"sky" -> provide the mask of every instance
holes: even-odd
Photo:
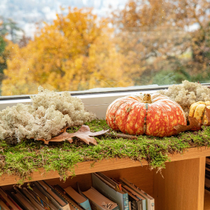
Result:
[[[93,8],[93,12],[100,17],[108,16],[112,9],[123,8],[125,4],[128,0],[0,0],[0,16],[3,16],[5,18],[10,18],[16,22],[20,28],[22,28],[26,35],[32,37],[36,29],[36,23],[44,21],[51,23],[56,17],[56,13],[60,13],[60,7],[68,8],[69,6],[74,7],[82,8],[87,7]]]

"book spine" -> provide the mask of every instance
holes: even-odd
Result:
[[[120,208],[118,204],[113,210],[120,210]]]
[[[145,200],[144,199],[142,203],[143,209],[143,210],[147,210],[147,203],[146,199]]]
[[[61,193],[58,189],[55,188],[55,191],[57,191],[57,193],[61,196],[68,202],[70,206],[73,206],[76,210],[80,210],[71,202],[71,199],[70,201],[66,195]],[[71,207],[70,208],[71,210]]]
[[[150,199],[146,199],[147,210],[154,210],[155,209],[155,205],[154,198],[148,198]],[[143,191],[144,193],[144,195],[146,195],[150,197],[152,197],[146,193]]]
[[[142,199],[138,204],[138,210],[143,210],[143,204]]]
[[[78,204],[81,206],[86,210],[91,210],[91,208],[88,198],[85,202],[81,203]]]
[[[150,200],[150,209],[153,210],[155,209],[155,205],[154,200]]]
[[[127,194],[123,194],[123,201],[124,203],[123,202],[124,210],[129,210],[129,203],[128,194],[126,193]]]

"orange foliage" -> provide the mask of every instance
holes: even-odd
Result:
[[[7,69],[3,71],[6,77],[2,84],[2,95],[31,94],[37,92],[37,88],[40,84],[45,88],[58,91],[71,90],[71,91],[88,89],[98,87],[111,87],[132,85],[132,81],[128,77],[129,68],[128,67],[129,63],[124,56],[117,51],[111,37],[112,31],[108,26],[108,21],[105,19],[98,20],[97,16],[93,14],[91,10],[73,9],[69,8],[69,13],[65,16],[58,14],[52,25],[45,24],[43,28],[38,31],[33,41],[29,41],[28,45],[21,48],[11,42],[7,48],[11,55],[7,62]]]
[[[131,77],[134,80],[143,76],[149,76],[152,81],[151,73],[152,71],[157,73],[159,71],[172,69],[172,71],[178,69],[181,65],[187,70],[189,74],[203,74],[206,70],[209,64],[210,36],[210,16],[209,12],[210,8],[210,4],[209,0],[175,0],[171,1],[165,0],[129,0],[124,9],[113,12],[113,18],[112,20],[115,27],[119,29],[116,34],[120,52],[127,57],[130,56],[132,60],[129,61],[136,66],[136,70]],[[186,30],[193,26],[198,26],[192,31]]]

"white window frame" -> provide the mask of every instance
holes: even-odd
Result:
[[[150,86],[136,86],[124,88],[102,88],[85,91],[79,91],[69,92],[72,96],[80,98],[84,104],[86,110],[92,112],[96,114],[98,119],[105,119],[106,111],[109,105],[117,98],[129,95],[136,95],[142,93],[153,93],[159,90],[168,89],[169,85],[161,86],[156,85],[152,85]],[[8,106],[13,106],[17,104],[17,103],[30,104],[31,102],[30,95],[21,95],[17,96],[1,96],[0,99],[0,111],[4,109]],[[209,83],[205,83],[202,85],[206,85],[209,86],[210,84]]]

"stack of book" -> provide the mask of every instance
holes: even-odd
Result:
[[[205,188],[206,192],[210,193],[210,157],[207,157],[206,159],[206,163],[205,178]]]
[[[58,194],[54,189],[54,188],[43,181],[38,181],[40,182],[34,182],[29,186],[31,187],[26,187],[24,186],[20,188],[14,186],[12,190],[4,192],[1,188],[0,191],[0,209],[7,210],[47,210],[45,209],[54,210],[59,210],[57,209],[66,210],[70,210],[70,208],[69,203]]]
[[[101,173],[93,173],[92,176],[92,186],[101,193],[118,204],[120,209],[121,210],[154,210],[155,206],[154,198],[153,198],[131,182],[129,181],[124,178],[120,178],[119,181],[114,180],[108,177]]]
[[[5,210],[47,210],[45,209],[54,210],[154,210],[154,199],[149,195],[129,181],[124,178],[121,178],[117,181],[110,178],[106,176],[102,173],[93,173],[91,177],[92,177],[92,185],[89,189],[85,191],[81,191],[80,188],[79,183],[77,183],[77,190],[70,186],[63,188],[61,186],[57,185],[52,186],[44,181],[38,181],[30,183],[30,185],[26,185],[19,188],[15,186],[9,191],[5,191],[0,188],[0,209]]]

